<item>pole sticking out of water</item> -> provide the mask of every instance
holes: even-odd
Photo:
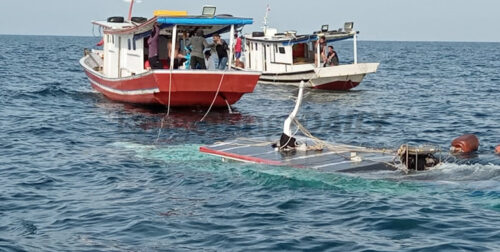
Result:
[[[291,113],[285,121],[284,124],[284,128],[283,133],[289,137],[292,137],[291,123],[295,120],[297,114],[302,102],[303,97],[303,93],[304,87],[305,86],[304,81],[301,81],[299,88],[299,91],[297,97],[296,104],[293,111]]]

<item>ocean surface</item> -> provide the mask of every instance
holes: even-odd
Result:
[[[263,137],[272,141],[279,137],[284,119],[293,108],[297,88],[260,85],[234,105],[237,114],[228,114],[225,109],[212,111],[204,122],[199,122],[206,109],[173,109],[171,116],[165,117],[165,108],[151,108],[113,102],[92,90],[78,62],[85,47],[91,47],[100,39],[83,37],[4,36],[0,37],[0,217],[0,251],[500,251],[500,158],[493,150],[500,142],[500,43],[390,42],[359,41],[359,62],[381,62],[379,72],[368,76],[354,91],[337,93],[308,90],[299,115],[300,120],[316,136],[325,140],[372,147],[396,148],[405,143],[436,145],[447,151],[452,139],[466,133],[476,134],[481,142],[480,150],[472,156],[452,158],[435,170],[407,175],[400,172],[361,174],[326,174],[311,170],[225,162],[198,152],[200,146],[238,137]],[[342,64],[352,61],[351,41],[335,43]]]

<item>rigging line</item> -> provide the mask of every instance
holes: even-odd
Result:
[[[201,122],[203,122],[206,117],[207,117],[213,106],[214,105],[218,95],[220,91],[221,86],[223,82],[225,74],[227,70],[225,70],[222,75],[216,92],[213,100],[210,106],[206,112],[205,114],[200,121]]]
[[[159,131],[158,129],[157,139],[156,137],[155,143],[156,145],[159,141],[160,137],[163,126],[164,126],[165,116],[163,116],[161,121]]]

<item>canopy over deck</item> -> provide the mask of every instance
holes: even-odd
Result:
[[[174,26],[178,24],[177,32],[193,32],[199,30],[204,30],[205,37],[209,37],[216,33],[220,34],[229,32],[232,25],[236,29],[243,27],[244,25],[253,24],[253,18],[241,18],[224,15],[210,17],[208,16],[156,16],[144,23],[140,24],[127,22],[123,23],[112,23],[104,21],[97,21],[92,23],[104,27],[104,34],[134,34],[134,39],[140,39],[148,36],[156,23],[160,24],[160,27],[164,34],[171,33]]]
[[[321,34],[298,35],[294,36],[285,35],[279,36],[281,35],[276,35],[270,38],[268,37],[245,37],[249,40],[253,40],[264,41],[272,43],[277,43],[281,44],[285,46],[298,44],[312,42],[317,41],[320,37],[324,36],[327,43],[344,40],[350,39],[354,37],[357,32],[333,32]]]

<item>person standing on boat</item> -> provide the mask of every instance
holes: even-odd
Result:
[[[191,37],[186,44],[187,47],[191,46],[191,50],[190,65],[191,69],[206,69],[206,67],[204,57],[204,53],[203,53],[205,48],[209,47],[209,45],[206,41],[204,37],[204,33],[203,30],[197,30],[194,36]]]
[[[150,36],[147,41],[149,47],[148,48],[148,58],[149,64],[152,69],[159,69],[163,68],[161,61],[159,60],[158,49],[158,44],[160,32],[160,27],[159,29],[158,23],[156,23],[153,28]]]
[[[339,65],[339,61],[338,56],[333,46],[328,46],[328,53],[326,61],[324,65],[324,67],[329,66],[335,66]]]
[[[238,33],[237,32],[234,34],[235,42],[234,48],[235,56],[235,65],[238,66],[240,65],[240,60],[242,48],[242,41],[240,37],[238,37]]]
[[[314,52],[315,58],[314,56],[316,66],[318,64],[317,47],[319,43],[320,51],[320,56],[319,54],[320,63],[322,62],[326,62],[327,57],[325,51],[327,43],[326,42],[326,37],[323,36],[322,35],[318,41],[317,40],[314,48]]]
[[[219,61],[218,60],[218,65],[215,67],[220,70],[225,70],[227,65],[228,59],[228,55],[227,50],[229,49],[227,43],[222,39],[221,38],[219,34],[214,34],[213,37],[214,44],[216,49]]]

